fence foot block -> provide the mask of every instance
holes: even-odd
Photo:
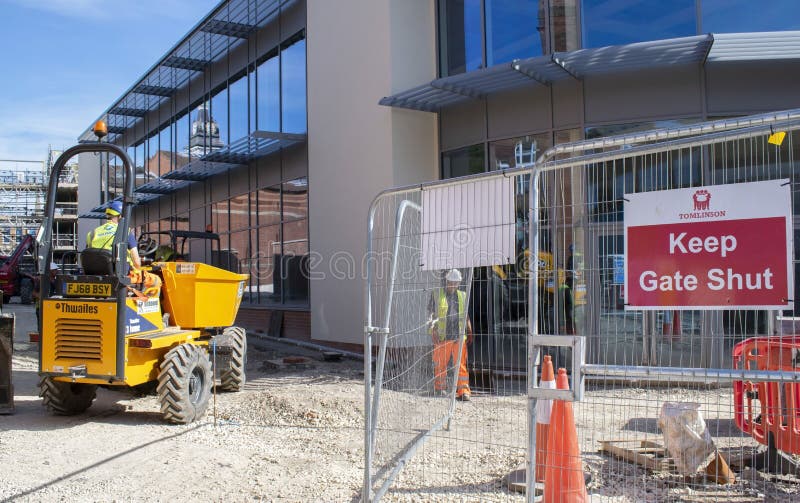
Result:
[[[515,470],[509,473],[506,477],[507,486],[510,491],[525,494],[527,485],[526,482],[526,472],[527,468],[525,464],[522,464]],[[534,496],[542,496],[544,492],[544,487],[543,483],[536,482],[534,490]]]

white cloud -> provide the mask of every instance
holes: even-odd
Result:
[[[7,103],[0,113],[0,158],[7,159],[34,160],[44,160],[47,154],[48,144],[57,150],[74,145],[77,141],[77,136],[93,121],[105,105],[96,101],[97,97],[88,94],[84,96],[76,95],[38,98],[20,103]]]

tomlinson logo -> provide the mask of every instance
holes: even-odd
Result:
[[[720,218],[726,216],[726,210],[714,211],[710,210],[712,194],[708,190],[704,189],[697,189],[692,196],[694,211],[686,213],[679,213],[678,215],[681,220],[685,220],[709,218]]]
[[[695,211],[709,210],[710,207],[711,195],[708,191],[704,189],[700,189],[695,192],[693,196],[694,206]]]
[[[89,304],[78,304],[56,303],[55,308],[63,313],[82,314],[98,314],[98,306]]]

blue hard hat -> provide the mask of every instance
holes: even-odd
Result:
[[[114,200],[110,203],[108,208],[104,211],[107,215],[116,216],[120,215],[122,211],[122,202]]]

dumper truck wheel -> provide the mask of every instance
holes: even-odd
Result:
[[[161,412],[165,420],[178,424],[186,424],[202,417],[206,411],[211,393],[213,379],[210,360],[204,348],[188,344],[181,344],[168,351],[160,367],[157,390],[161,406]]]
[[[33,301],[33,281],[29,278],[23,278],[20,282],[20,304],[31,304]]]
[[[223,370],[220,375],[221,384],[220,389],[227,391],[239,391],[243,389],[246,379],[245,369],[247,358],[247,345],[246,332],[242,327],[227,327],[223,332],[222,337],[230,347],[230,362],[228,367]]]
[[[83,384],[55,381],[50,377],[45,376],[41,379],[39,385],[40,390],[39,395],[43,400],[43,405],[52,413],[56,415],[74,415],[82,413],[89,408],[95,397],[97,386],[92,384]]]

